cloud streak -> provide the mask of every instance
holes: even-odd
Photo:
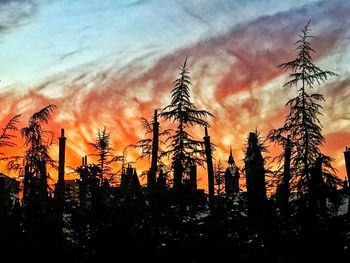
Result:
[[[20,26],[22,26],[29,22],[32,17],[37,13],[39,4],[34,0],[4,0],[0,2],[0,38],[2,33],[8,33],[12,30]]]
[[[2,117],[17,113],[32,112],[39,107],[52,103],[58,104],[59,109],[54,118],[51,128],[58,132],[60,127],[64,127],[67,133],[69,150],[68,165],[74,166],[80,163],[80,155],[89,153],[86,143],[93,140],[96,131],[106,125],[112,133],[114,147],[120,152],[127,144],[134,143],[144,135],[138,118],[150,116],[155,108],[162,108],[170,102],[170,91],[179,66],[188,55],[192,81],[192,97],[198,107],[207,109],[217,117],[212,120],[211,137],[218,147],[217,158],[225,159],[231,144],[237,161],[242,158],[242,149],[248,132],[258,128],[264,136],[271,129],[281,125],[286,114],[285,103],[295,94],[295,90],[282,88],[287,75],[276,66],[295,57],[294,44],[301,27],[311,18],[314,36],[313,46],[317,52],[314,57],[316,64],[320,63],[331,70],[335,67],[346,68],[347,64],[342,67],[328,63],[336,52],[341,53],[349,47],[350,5],[343,1],[328,2],[322,1],[268,16],[263,16],[236,26],[223,34],[205,38],[164,55],[160,59],[151,51],[140,54],[124,66],[114,68],[113,64],[105,65],[102,60],[66,75],[61,73],[23,94],[13,91],[1,95],[6,107],[2,109]],[[336,140],[338,133],[346,136],[350,126],[346,109],[350,99],[349,88],[350,80],[344,77],[331,80],[318,91],[326,95],[327,102],[324,109],[324,131],[331,144],[325,144],[325,149],[330,155],[339,157],[343,141]],[[203,131],[199,129],[193,129],[196,136],[201,139]],[[336,166],[343,172],[343,163],[337,158]],[[129,158],[136,158],[133,153]]]

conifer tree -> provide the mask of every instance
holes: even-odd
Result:
[[[49,154],[49,148],[52,143],[52,132],[46,130],[43,126],[43,124],[47,124],[51,117],[51,115],[56,106],[52,104],[43,108],[39,111],[33,114],[29,120],[28,126],[21,129],[21,134],[25,141],[25,146],[27,147],[24,158],[25,162],[24,194],[24,198],[26,198],[27,190],[32,192],[38,190],[34,189],[29,189],[28,183],[32,183],[31,181],[34,177],[38,182],[39,192],[42,198],[47,197],[47,190],[48,186],[47,181],[47,177],[46,164],[55,165],[54,161]]]
[[[103,181],[105,176],[110,176],[111,174],[112,169],[110,165],[112,161],[111,159],[113,150],[111,146],[111,139],[110,134],[107,129],[105,126],[103,130],[99,129],[96,135],[95,142],[89,144],[98,152],[94,155],[98,157],[98,165],[101,171],[100,174],[100,183],[102,184]]]
[[[180,72],[179,77],[174,81],[171,93],[172,97],[171,103],[163,109],[160,115],[166,119],[164,120],[170,120],[178,125],[173,135],[169,137],[170,143],[170,149],[164,153],[171,156],[174,170],[174,186],[182,181],[182,175],[184,171],[184,167],[186,160],[192,160],[197,163],[201,163],[203,154],[202,145],[203,147],[203,141],[197,140],[189,133],[188,128],[198,125],[204,127],[208,127],[211,125],[204,119],[207,117],[213,116],[211,113],[205,110],[199,110],[190,99],[190,90],[191,80],[189,71],[187,67],[187,57],[182,66],[179,68]]]
[[[331,164],[331,158],[321,153],[320,147],[322,146],[325,140],[322,134],[322,125],[319,118],[322,114],[322,107],[321,103],[325,100],[322,94],[316,93],[309,93],[315,86],[323,83],[331,76],[336,76],[336,73],[326,70],[322,70],[313,63],[312,55],[315,51],[311,46],[310,40],[313,36],[310,33],[310,22],[305,25],[301,32],[299,39],[296,43],[297,57],[293,60],[279,65],[280,68],[290,71],[289,80],[284,85],[284,87],[297,89],[297,96],[289,100],[286,105],[289,109],[289,112],[285,119],[284,125],[280,128],[271,130],[268,135],[268,139],[272,142],[277,143],[285,147],[289,135],[291,142],[291,179],[293,184],[297,189],[299,193],[309,193],[311,182],[311,171],[315,164],[317,158],[322,158],[322,168],[323,176],[327,178],[327,182],[330,186],[334,187],[337,182],[335,175],[335,171]],[[284,155],[280,155],[279,162],[281,163]]]
[[[48,148],[52,143],[52,132],[46,130],[42,125],[47,123],[51,119],[51,115],[56,106],[52,104],[43,108],[39,111],[33,114],[29,120],[28,126],[22,129],[21,130],[22,137],[25,139],[25,144],[27,147],[25,158],[29,166],[36,166],[38,161],[53,162],[48,152]]]

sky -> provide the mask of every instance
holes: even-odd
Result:
[[[282,126],[284,118],[288,111],[285,107],[286,102],[296,94],[296,89],[282,88],[289,74],[276,66],[296,57],[295,44],[301,29],[310,19],[313,38],[311,42],[316,52],[313,56],[315,64],[322,68],[334,71],[339,76],[330,78],[325,84],[315,87],[314,92],[321,92],[326,98],[321,119],[326,140],[323,151],[334,158],[334,165],[339,171],[338,175],[344,179],[345,173],[343,154],[346,145],[350,145],[350,33],[350,1],[252,0],[220,0],[216,1],[206,0],[124,0],[112,1],[74,0],[0,0],[0,116],[0,128],[15,114],[22,113],[21,126],[25,125],[30,115],[48,104],[58,105],[48,128],[58,136],[60,128],[65,128],[67,139],[67,165],[73,167],[80,164],[81,156],[93,153],[87,143],[94,140],[97,130],[106,126],[111,133],[114,149],[120,153],[125,147],[144,137],[140,117],[151,117],[154,108],[163,108],[170,103],[172,84],[178,73],[178,68],[187,56],[192,80],[191,97],[198,108],[208,110],[216,116],[209,120],[211,140],[218,146],[214,158],[226,161],[231,144],[236,161],[240,164],[243,157],[242,150],[249,132],[258,129],[262,136],[266,136],[269,130]],[[8,154],[23,150],[23,142],[19,140],[17,149],[3,149]],[[204,136],[203,130],[197,128],[192,131],[198,139]],[[278,154],[279,149],[271,145],[269,149],[272,156]],[[128,156],[129,161],[134,161],[138,153],[130,152]],[[57,156],[57,144],[52,146],[52,157]],[[140,170],[146,169],[148,163],[139,163]],[[200,184],[206,188],[206,180],[203,175]],[[170,124],[161,123],[165,128]]]

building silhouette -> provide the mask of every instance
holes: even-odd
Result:
[[[121,192],[123,195],[132,196],[137,196],[141,194],[142,193],[141,189],[141,185],[139,179],[137,175],[136,168],[133,168],[129,163],[128,166],[123,172],[121,176],[121,181],[120,188]]]
[[[227,196],[232,196],[239,192],[240,188],[239,187],[239,178],[240,180],[239,170],[235,163],[234,158],[232,154],[232,149],[230,146],[230,154],[228,158],[228,167],[227,167],[224,175],[225,187],[225,191]]]

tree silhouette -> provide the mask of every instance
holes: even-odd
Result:
[[[124,147],[123,151],[119,154],[115,155],[114,154],[111,156],[110,163],[120,163],[120,168],[118,169],[117,170],[115,174],[117,176],[111,176],[113,177],[109,178],[109,182],[115,185],[120,185],[121,181],[122,174],[124,174],[128,165],[134,163],[130,161],[129,162],[127,156],[127,152],[130,147],[132,147],[133,146],[129,145],[125,147]]]
[[[0,135],[0,147],[13,147],[17,145],[15,143],[10,140],[17,137],[9,132],[13,132],[18,131],[17,125],[19,122],[20,114],[18,114],[11,118],[2,130],[2,132]]]
[[[279,65],[280,68],[291,71],[289,77],[289,81],[284,84],[284,87],[291,88],[297,88],[298,92],[297,96],[289,100],[286,105],[290,109],[289,113],[286,117],[283,127],[271,130],[268,135],[268,139],[272,142],[277,143],[285,147],[289,135],[291,142],[291,178],[298,191],[301,193],[309,192],[311,185],[311,170],[315,164],[317,158],[322,158],[322,171],[328,182],[332,187],[338,182],[335,176],[335,171],[331,164],[332,159],[328,156],[322,154],[320,148],[323,144],[325,140],[322,134],[322,125],[319,118],[322,114],[322,107],[320,103],[325,100],[322,94],[315,93],[310,95],[307,90],[312,88],[325,82],[329,76],[336,76],[336,73],[327,70],[323,70],[316,66],[313,62],[311,54],[314,52],[309,41],[313,36],[310,35],[310,23],[309,21],[301,31],[299,39],[296,43],[298,52],[296,59]],[[283,154],[279,158],[279,164],[283,159]]]
[[[184,170],[185,160],[193,160],[197,163],[202,163],[203,149],[203,142],[194,138],[187,130],[190,127],[197,125],[205,127],[209,127],[211,125],[204,119],[207,117],[213,116],[211,113],[205,110],[198,110],[196,106],[191,102],[190,95],[190,90],[191,80],[188,68],[187,67],[187,57],[182,65],[179,69],[180,71],[179,77],[174,81],[172,92],[171,90],[172,98],[171,103],[163,109],[160,115],[164,118],[178,124],[174,134],[169,137],[170,143],[169,150],[165,151],[166,154],[172,157],[172,162],[174,169],[174,187],[176,183],[181,181]]]
[[[53,132],[46,130],[44,126],[51,119],[51,115],[56,106],[51,104],[34,113],[29,119],[28,126],[21,129],[21,134],[25,141],[25,145],[26,149],[23,157],[24,163],[24,174],[22,207],[23,215],[23,230],[28,236],[28,242],[29,247],[34,244],[39,247],[44,251],[48,243],[56,244],[61,237],[62,229],[59,229],[62,224],[57,224],[53,203],[50,197],[48,179],[50,178],[47,169],[47,165],[55,166],[55,161],[49,156],[49,149],[52,144]]]
[[[223,196],[224,194],[225,176],[225,170],[222,163],[220,159],[219,159],[217,163],[215,163],[214,168],[214,176],[216,188],[216,192],[217,196]]]
[[[29,120],[27,127],[21,129],[21,135],[25,140],[25,144],[27,147],[25,154],[25,159],[28,166],[33,169],[37,166],[39,161],[44,161],[47,163],[53,164],[54,162],[50,156],[49,157],[48,149],[52,142],[52,132],[45,130],[42,124],[47,124],[51,118],[51,114],[56,107],[56,106],[51,104],[45,107],[39,111],[33,114]]]
[[[140,150],[141,152],[140,156],[137,158],[141,159],[146,158],[150,159],[152,154],[153,139],[151,138],[147,138],[137,141],[136,145],[130,145],[133,147]],[[153,115],[150,120],[149,120],[145,118],[141,118],[141,119],[145,133],[146,136],[153,133],[153,126],[154,122],[158,122],[158,118]],[[164,151],[162,147],[158,147],[158,153],[157,157],[158,165],[163,165],[163,163],[160,158],[164,156]],[[159,131],[159,138],[170,135],[171,129],[166,129],[164,130],[160,128]],[[160,140],[159,143],[160,145],[164,145],[166,141]]]
[[[21,115],[19,114],[20,115],[16,115],[10,119],[6,125],[2,128],[2,132],[0,136],[0,148],[3,147],[15,147],[16,145],[17,144],[10,140],[13,140],[16,136],[10,132],[13,132],[18,131],[17,125],[19,122],[18,118],[19,119]],[[22,166],[19,162],[20,159],[23,159],[19,156],[5,156],[3,155],[5,154],[0,152],[0,156],[1,155],[5,157],[0,158],[1,161],[7,161],[7,170],[10,171],[16,171],[21,170]]]
[[[167,129],[163,130],[160,126],[159,121],[159,116],[156,109],[153,115],[150,120],[145,118],[141,118],[146,138],[138,141],[135,145],[130,146],[141,151],[140,155],[137,159],[147,158],[151,160],[151,165],[149,170],[147,173],[147,187],[153,188],[156,182],[156,174],[159,169],[163,169],[166,165],[162,160],[164,156],[164,152],[163,147],[160,147],[165,145],[165,141],[160,138],[170,135],[171,129]],[[149,137],[151,134],[151,138]]]
[[[110,134],[105,126],[102,131],[99,129],[96,135],[95,142],[89,144],[97,151],[97,152],[98,153],[93,155],[98,156],[98,165],[101,170],[100,177],[100,183],[102,184],[103,180],[104,180],[106,175],[110,177],[113,174],[111,173],[112,169],[110,165],[112,161],[111,159],[112,157],[113,150],[111,146],[111,139]]]
[[[29,189],[29,184],[34,185],[31,179],[36,178],[38,181],[39,193],[41,193],[42,197],[47,196],[47,179],[46,164],[54,165],[55,161],[50,157],[49,152],[49,148],[52,143],[52,132],[44,129],[43,124],[47,124],[51,118],[51,114],[56,107],[56,106],[52,104],[43,108],[39,111],[33,114],[29,119],[28,126],[21,129],[21,134],[25,141],[25,145],[27,148],[25,152],[24,161],[25,159],[24,198],[25,198],[27,194],[27,190],[36,191],[32,189]]]
[[[52,258],[52,247],[56,248],[54,261],[95,262],[126,258],[130,261],[155,261],[204,262],[214,256],[219,262],[231,257],[237,262],[330,262],[349,257],[350,231],[349,216],[330,209],[330,203],[347,194],[337,187],[339,181],[331,164],[331,159],[320,151],[323,141],[321,120],[323,95],[311,93],[312,88],[324,82],[336,73],[322,70],[312,63],[309,22],[301,31],[300,38],[297,42],[297,59],[280,65],[282,69],[291,71],[290,78],[284,87],[296,89],[296,96],[286,104],[289,112],[282,127],[271,131],[267,139],[284,147],[284,153],[279,156],[278,179],[269,177],[271,173],[265,143],[257,131],[249,133],[244,152],[244,169],[237,168],[231,149],[226,170],[219,159],[213,170],[212,149],[206,117],[214,116],[205,110],[198,110],[191,101],[190,94],[191,81],[186,59],[180,68],[180,73],[173,86],[171,103],[163,109],[160,116],[176,124],[176,131],[161,130],[157,110],[151,120],[142,119],[145,130],[145,138],[137,142],[133,147],[141,150],[141,157],[151,157],[149,174],[152,180],[147,191],[141,187],[136,170],[127,159],[127,146],[120,155],[115,155],[111,145],[110,134],[106,128],[97,131],[94,141],[89,145],[93,147],[98,164],[88,164],[86,155],[81,166],[74,169],[81,177],[77,180],[65,180],[66,199],[64,205],[58,204],[48,193],[48,164],[55,164],[49,154],[53,136],[46,128],[56,105],[48,105],[31,116],[27,126],[21,130],[25,143],[25,155],[13,157],[24,174],[23,203],[17,202],[13,205],[7,202],[10,190],[18,197],[19,188],[13,189],[9,183],[13,180],[0,173],[0,248],[8,255],[15,255],[17,261],[44,261]],[[15,115],[0,132],[0,148],[16,146],[13,140],[20,115]],[[197,187],[197,165],[204,161],[203,156],[205,152],[208,174],[209,195]],[[204,127],[205,133],[203,140],[197,140],[190,129],[196,126]],[[61,169],[65,166],[63,161],[65,136],[63,130],[60,139],[60,159]],[[114,177],[104,181],[114,168],[114,162],[121,162],[121,167]],[[166,175],[174,173],[174,189],[169,189]],[[172,163],[163,167],[161,158],[168,155],[172,158]],[[347,146],[345,153],[347,167],[350,173],[350,150]],[[277,187],[279,195],[270,195],[272,186],[277,186],[276,181],[283,182]],[[244,172],[246,183],[240,191],[240,172]],[[162,149],[162,135],[169,136],[166,150]],[[294,199],[303,213],[294,213],[293,207]],[[214,199],[214,181],[217,195]],[[111,182],[119,178],[121,182]]]

